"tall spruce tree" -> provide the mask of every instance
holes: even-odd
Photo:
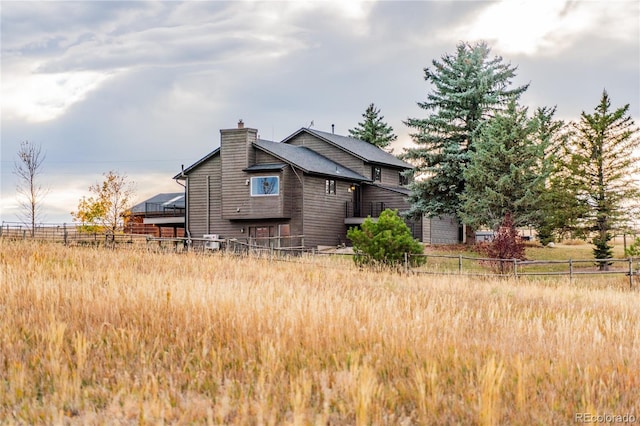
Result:
[[[573,135],[571,128],[563,122],[549,125],[551,141],[549,158],[551,170],[541,195],[538,212],[539,217],[536,223],[536,229],[540,242],[544,245],[564,237],[577,238],[584,238],[584,231],[581,227],[581,222],[588,209],[588,202],[579,196],[578,189],[572,181],[572,172],[566,165],[570,163],[572,154],[569,142]]]
[[[384,116],[380,115],[380,109],[376,108],[372,102],[361,116],[365,119],[354,128],[349,130],[349,135],[372,144],[380,148],[386,148],[389,144],[397,139],[397,135],[393,134],[393,128],[383,121]]]
[[[428,94],[426,102],[419,102],[417,106],[431,113],[425,118],[409,118],[404,124],[417,131],[411,135],[417,147],[407,149],[402,157],[414,164],[414,173],[426,177],[416,180],[411,186],[410,201],[412,205],[409,214],[415,218],[424,214],[429,216],[448,215],[460,216],[461,203],[460,196],[464,191],[466,183],[463,173],[469,162],[469,153],[475,149],[474,144],[478,128],[485,120],[491,117],[498,111],[503,110],[510,99],[517,98],[527,89],[528,85],[510,88],[517,68],[503,62],[501,57],[490,57],[490,50],[484,41],[476,44],[460,43],[455,54],[446,54],[440,60],[432,60],[433,68],[424,68],[425,80],[432,84],[433,90]]]
[[[640,187],[636,176],[640,171],[640,158],[634,155],[634,150],[640,148],[640,139],[634,123],[628,114],[629,104],[611,111],[611,101],[605,89],[599,103],[592,114],[582,112],[580,121],[574,124],[575,136],[571,142],[571,155],[569,165],[571,181],[579,198],[586,201],[588,209],[584,217],[584,229],[593,236],[594,256],[598,259],[606,259],[612,256],[612,247],[609,243],[616,228],[628,219],[640,199]],[[600,269],[607,269],[607,262],[600,262]]]
[[[469,163],[463,174],[466,183],[464,191],[460,196],[461,206],[460,215],[464,223],[475,228],[482,226],[497,229],[508,212],[516,227],[536,224],[539,220],[539,204],[550,169],[550,163],[546,155],[550,142],[546,126],[554,112],[554,109],[538,109],[532,118],[528,117],[526,108],[519,107],[514,98],[508,105],[506,110],[489,119],[480,127],[474,142],[474,150],[469,153]]]

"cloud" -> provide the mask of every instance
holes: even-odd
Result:
[[[598,1],[544,0],[540,1],[528,0],[512,1],[504,0],[489,4],[472,21],[461,23],[453,32],[464,40],[486,40],[499,51],[505,54],[542,55],[555,56],[568,49],[587,35],[592,36],[596,35],[612,42],[633,42],[638,38],[637,23],[640,12],[640,4],[636,1],[614,1],[610,2]]]
[[[469,41],[472,29],[475,37],[492,38],[492,51],[518,67],[518,84],[533,83],[523,98],[530,107],[558,105],[558,115],[571,120],[583,110],[591,111],[605,86],[615,105],[630,103],[633,117],[639,117],[639,49],[638,2],[558,2],[562,7],[538,3],[547,16],[541,17],[535,11],[514,11],[507,19],[497,20],[505,3],[457,1],[189,1],[3,2],[0,28],[2,32],[1,106],[2,203],[12,198],[14,185],[10,167],[21,139],[41,144],[47,152],[46,174],[61,201],[68,183],[84,190],[107,170],[118,169],[140,181],[139,190],[181,191],[170,178],[178,172],[181,164],[189,165],[219,145],[219,129],[233,127],[239,118],[267,139],[280,140],[314,120],[317,128],[344,134],[358,122],[367,106],[373,101],[399,136],[398,143],[409,143],[408,131],[402,120],[427,114],[415,104],[425,99],[431,87],[424,79],[423,67],[453,51],[459,41]],[[78,191],[63,202],[66,212],[77,204]],[[533,34],[518,45],[510,34],[522,35],[525,29]],[[538,25],[527,26],[527,18]]]

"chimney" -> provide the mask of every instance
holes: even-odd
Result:
[[[335,126],[335,124],[333,124],[331,125],[332,133],[333,134],[334,134]]]
[[[244,127],[244,123],[242,119],[241,118],[238,122],[237,127],[239,129],[243,129]]]

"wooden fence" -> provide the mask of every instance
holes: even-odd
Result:
[[[219,252],[249,255],[267,256],[276,259],[303,254],[341,256],[354,256],[353,253],[322,252],[304,246],[304,236],[233,239],[191,238],[186,237],[166,238],[135,234],[111,234],[83,232],[80,226],[67,224],[40,226],[35,228],[32,235],[31,228],[23,225],[4,223],[0,227],[0,238],[45,240],[70,245],[103,246],[113,248],[142,248],[147,250]],[[522,277],[566,276],[571,281],[580,276],[613,275],[620,275],[628,277],[629,287],[640,284],[640,258],[613,259],[589,259],[543,260],[492,259],[455,255],[431,254],[413,255],[405,254],[402,268],[405,273],[420,274],[460,275],[475,276],[524,278]],[[603,271],[599,267],[600,263],[608,266]]]
[[[112,247],[144,247],[147,236],[143,235],[129,234],[113,234],[101,232],[85,232],[80,225],[74,224],[50,224],[38,226],[32,228],[21,224],[4,222],[0,228],[0,238],[4,238],[16,240],[33,240],[54,242],[58,242],[67,245],[107,246]]]
[[[539,276],[567,276],[571,281],[579,276],[610,275],[622,275],[628,277],[629,285],[631,289],[635,281],[640,284],[640,258],[631,257],[624,259],[579,259],[557,260],[529,260],[484,258],[455,255],[425,254],[417,255],[405,254],[404,269],[408,272],[419,274],[451,274],[475,276],[497,276],[517,278]],[[604,269],[600,269],[600,265],[606,265]]]

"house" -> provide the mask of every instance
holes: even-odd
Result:
[[[409,164],[365,141],[308,128],[302,128],[280,142],[258,139],[258,130],[245,127],[241,119],[236,128],[221,130],[220,146],[175,176],[186,187],[186,234],[193,239],[212,234],[270,246],[333,246],[348,243],[346,235],[348,227],[361,224],[368,215],[376,219],[384,209],[389,208],[405,211],[409,208],[406,171],[413,167]],[[459,227],[456,221],[449,218],[406,220],[415,238],[428,242],[454,243],[459,240]]]
[[[182,191],[178,193],[164,193],[158,194],[132,207],[126,219],[125,232],[136,234],[142,234],[151,235],[159,237],[184,237],[185,215],[185,195]]]

